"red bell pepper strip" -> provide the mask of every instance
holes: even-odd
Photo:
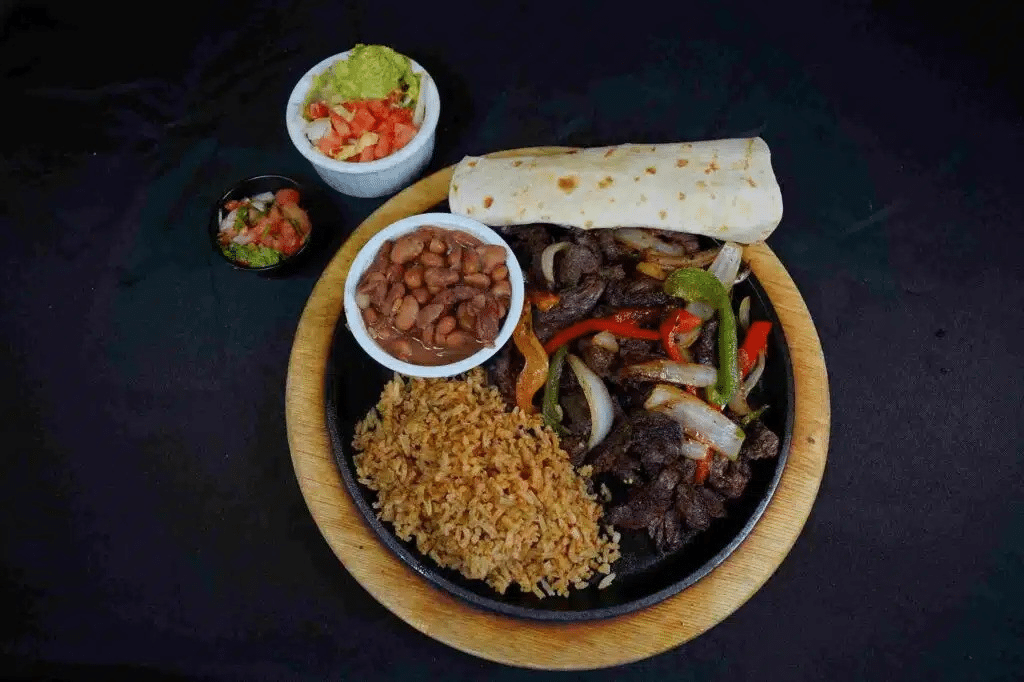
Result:
[[[576,323],[556,333],[544,346],[544,350],[550,355],[559,347],[579,337],[592,332],[608,331],[614,335],[649,340],[658,340],[660,336],[658,330],[648,330],[627,322],[619,322],[609,317],[603,318],[593,318]]]
[[[753,368],[756,363],[759,353],[766,350],[768,338],[773,323],[765,321],[756,321],[751,323],[743,343],[739,351],[739,367],[741,376],[745,377]]]
[[[709,452],[706,456],[701,459],[696,461],[696,469],[694,475],[694,485],[702,485],[706,480],[710,472],[710,460],[712,456]]]
[[[683,358],[675,339],[675,335],[693,330],[703,322],[701,318],[688,312],[684,309],[672,309],[660,326],[660,337],[667,354],[674,362],[682,362]]]

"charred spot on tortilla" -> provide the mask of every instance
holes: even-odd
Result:
[[[757,187],[757,185],[751,176],[747,176],[746,180],[750,187],[755,188]]]
[[[512,166],[515,167],[522,165],[522,161],[520,160],[516,160],[512,162]]]
[[[472,206],[468,206],[466,209],[466,213],[468,214],[472,214],[474,211],[473,207]]]
[[[716,171],[720,168],[717,164],[715,159],[713,158],[705,170],[705,174],[710,174]]]
[[[684,167],[688,165],[689,161],[686,159],[679,158],[676,162],[676,166],[679,167]]]
[[[664,210],[660,210],[659,213],[659,217],[663,220],[667,219],[667,212]]]
[[[682,192],[679,192],[678,195],[679,200],[681,200],[681,201],[686,199],[686,194]]]
[[[589,220],[585,222],[585,227],[587,228],[591,228],[593,225],[593,221]]]
[[[560,189],[567,193],[569,193],[575,190],[579,183],[579,178],[575,175],[565,176],[559,177],[557,182]]]
[[[603,189],[608,187],[614,183],[612,176],[607,176],[598,182],[598,188]]]
[[[645,172],[652,175],[656,174],[656,168],[652,166],[653,167],[647,167]]]
[[[484,208],[490,208],[493,203],[493,197],[489,196],[486,196],[483,200],[483,204]]]
[[[566,153],[569,154],[569,155],[578,153],[579,150],[572,150]]]
[[[452,184],[452,192],[454,193],[458,191],[458,185],[456,184]]]
[[[707,183],[703,181],[697,181],[696,184],[697,187],[703,189],[707,187]]]
[[[614,148],[610,148],[604,153],[604,157],[606,158],[610,156],[611,156],[614,151]]]
[[[476,160],[472,160],[467,163],[467,165],[470,167],[474,167],[477,165],[477,161]]]
[[[644,203],[648,201],[648,197],[644,194],[641,193],[639,200],[640,203]]]
[[[635,182],[639,182],[640,178],[641,177],[637,176],[633,178]]]

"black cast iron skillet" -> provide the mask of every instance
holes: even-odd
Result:
[[[596,588],[597,576],[590,588],[573,591],[569,597],[548,597],[541,599],[514,586],[501,595],[480,580],[469,580],[454,570],[442,568],[418,552],[414,543],[398,539],[390,525],[379,521],[372,506],[377,494],[357,482],[352,457],[351,441],[355,425],[377,403],[384,385],[393,374],[367,357],[345,326],[344,315],[339,319],[326,375],[326,414],[334,455],[345,485],[360,512],[382,542],[403,561],[431,583],[477,607],[510,616],[545,621],[568,622],[601,619],[630,613],[657,603],[693,585],[720,564],[747,538],[773,496],[788,458],[794,418],[794,380],[791,359],[780,324],[766,292],[752,275],[734,287],[734,300],[751,295],[751,320],[768,320],[773,323],[765,371],[751,399],[751,405],[770,404],[763,418],[765,425],[780,436],[780,453],[777,459],[751,461],[752,476],[742,497],[727,503],[727,518],[713,520],[711,527],[681,549],[670,553],[658,553],[645,531],[621,531],[621,558],[612,566],[617,578],[604,591]]]

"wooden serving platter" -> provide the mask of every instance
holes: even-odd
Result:
[[[429,210],[446,199],[453,167],[448,167],[414,184],[385,203],[354,231],[323,272],[307,303],[298,326],[290,358],[286,389],[287,432],[294,470],[307,506],[328,544],[354,578],[386,608],[423,633],[464,652],[504,664],[531,668],[568,670],[591,669],[628,663],[661,653],[700,635],[732,614],[766,582],[792,548],[810,512],[824,472],[830,429],[830,404],[826,370],[820,342],[805,303],[784,266],[766,244],[747,247],[745,257],[770,298],[783,327],[792,358],[795,384],[795,420],[789,459],[773,498],[749,537],[713,572],[681,593],[647,609],[613,619],[569,624],[528,621],[481,611],[437,589],[413,571],[376,538],[344,488],[332,453],[325,412],[325,372],[342,306],[342,293],[347,272],[356,253],[377,231],[402,218]],[[493,156],[554,153],[567,148],[547,147],[501,151]]]

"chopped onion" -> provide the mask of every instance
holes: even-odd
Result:
[[[600,347],[613,353],[617,353],[619,349],[619,345],[615,336],[610,332],[606,331],[602,331],[593,336],[591,340],[593,345]]]
[[[616,229],[614,235],[615,239],[632,248],[644,252],[654,252],[678,256],[685,255],[685,247],[679,244],[670,243],[659,238],[648,230],[633,228]]]
[[[232,210],[221,220],[220,225],[220,230],[223,231],[233,228],[236,216],[237,218],[238,208]]]
[[[737,391],[735,395],[729,404],[729,408],[735,413],[741,416],[744,416],[752,412],[746,399],[750,393],[759,381],[762,375],[766,365],[766,354],[762,350],[758,355],[756,363],[750,374]]]
[[[541,269],[546,281],[548,282],[549,286],[554,286],[555,282],[554,264],[555,256],[560,252],[570,247],[570,242],[556,242],[546,247],[541,255]]]
[[[747,296],[742,299],[738,309],[738,322],[742,330],[745,331],[750,327],[750,317],[751,297]]]
[[[330,118],[319,118],[307,123],[305,127],[305,134],[311,143],[315,144],[331,130]]]
[[[695,396],[674,386],[666,384],[658,384],[644,404],[645,409],[662,413],[678,422],[689,436],[707,444],[733,461],[737,458],[745,436],[744,432],[726,416]]]
[[[413,124],[417,129],[420,128],[425,117],[426,99],[426,93],[428,84],[430,77],[426,72],[421,73],[419,95],[414,109],[413,118]]]
[[[645,257],[650,262],[661,267],[671,269],[675,269],[683,267],[696,267],[703,268],[712,263],[720,252],[720,248],[716,247],[715,248],[704,250],[691,255],[678,256],[652,252],[648,252]]]
[[[256,195],[250,198],[250,201],[255,202],[265,202],[263,203],[272,202],[275,198],[275,193],[267,191]]]
[[[715,383],[717,379],[717,370],[713,367],[701,364],[675,362],[671,360],[654,360],[634,364],[623,368],[622,372],[624,376],[652,381],[662,381],[687,386],[707,387]]]
[[[695,343],[699,337],[702,330],[702,325],[698,325],[689,331],[676,335],[675,340],[677,347],[681,349],[687,349]]]
[[[709,267],[709,271],[726,287],[727,291],[733,286],[742,260],[743,246],[733,242],[727,242],[721,249]],[[705,303],[697,302],[692,302],[686,307],[687,311],[705,320],[710,319],[714,314],[714,309]]]
[[[681,450],[683,455],[688,458],[694,460],[702,460],[710,454],[708,445],[689,438],[683,434],[681,441]]]
[[[601,378],[595,373],[578,357],[570,353],[565,356],[582,388],[590,409],[591,423],[591,431],[587,446],[588,450],[592,448],[602,441],[610,431],[614,420],[614,406],[607,388]]]

